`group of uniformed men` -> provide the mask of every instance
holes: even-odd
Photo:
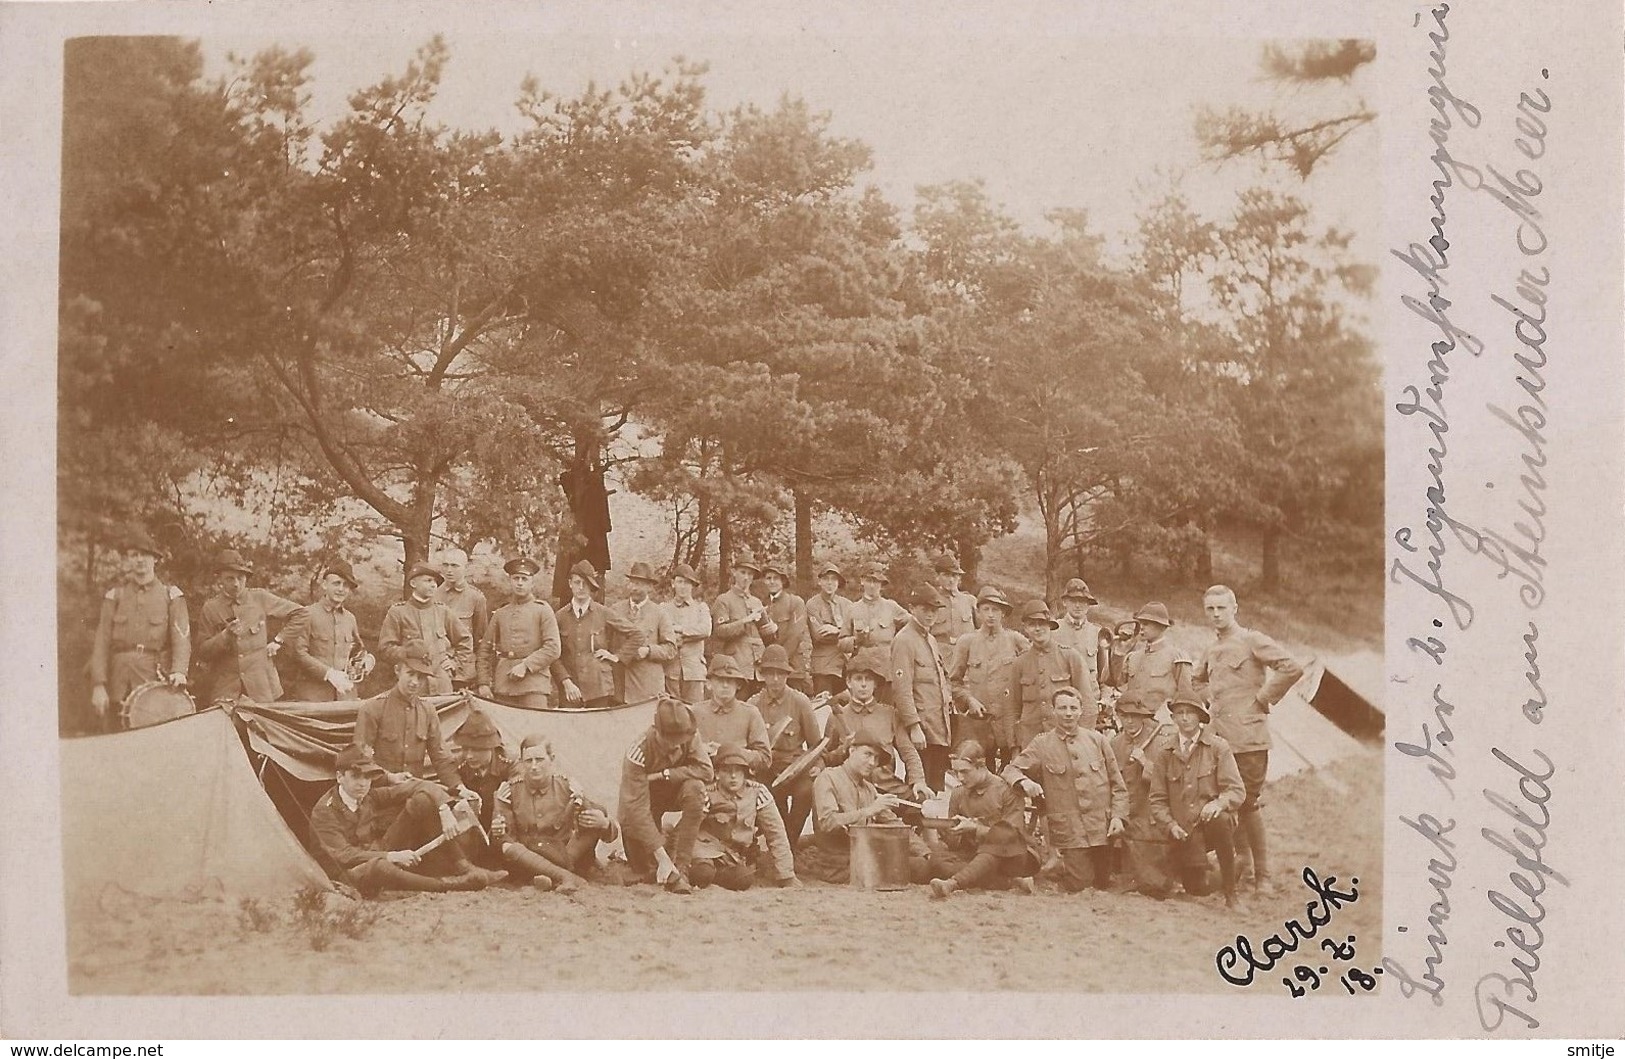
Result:
[[[1250,883],[1270,885],[1261,799],[1270,748],[1268,715],[1302,671],[1270,637],[1236,624],[1236,595],[1221,585],[1204,593],[1204,610],[1217,636],[1197,660],[1183,654],[1165,634],[1173,623],[1164,604],[1149,602],[1136,614],[1137,640],[1125,655],[1087,614],[1095,598],[1080,578],[1066,584],[1059,618],[1039,599],[1015,607],[996,586],[966,594],[955,559],[938,559],[936,583],[921,583],[893,602],[883,568],[865,569],[855,600],[839,567],[824,565],[812,599],[793,594],[785,568],[745,556],[732,563],[731,587],[707,605],[692,567],[678,563],[668,577],[669,599],[654,600],[661,578],[643,561],[628,570],[629,598],[611,607],[597,601],[603,582],[589,562],[571,568],[570,599],[554,609],[536,597],[537,562],[523,557],[506,563],[513,599],[494,611],[467,578],[467,555],[455,551],[408,571],[409,596],[386,611],[376,652],[395,671],[392,689],[359,705],[354,744],[337,756],[337,784],[314,807],[312,831],[331,868],[361,891],[476,889],[515,874],[542,888],[571,892],[599,874],[599,844],[622,842],[630,881],[653,881],[677,893],[712,884],[745,889],[762,873],[777,884],[847,880],[851,827],[887,823],[910,826],[910,875],[940,897],[976,886],[1033,890],[1041,873],[1070,891],[1107,886],[1115,872],[1151,896],[1220,891],[1230,903],[1250,861]],[[207,697],[272,701],[283,694],[272,656],[290,649],[301,677],[292,697],[301,701],[348,699],[376,663],[344,604],[358,582],[346,562],[329,563],[320,576],[321,600],[305,607],[246,584],[254,571],[232,550],[218,560],[218,592],[202,607],[195,653],[211,664]],[[448,747],[427,696],[463,689],[508,706],[541,709],[655,701],[654,723],[626,753],[614,815],[571,782],[547,739],[528,738],[510,761],[494,724],[475,707]],[[99,712],[146,680],[185,684],[191,638],[184,598],[154,576],[159,550],[138,532],[127,547],[127,579],[106,595],[91,665]],[[945,790],[946,816],[924,814]],[[454,807],[483,825],[460,824]]]

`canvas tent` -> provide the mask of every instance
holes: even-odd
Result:
[[[1269,725],[1273,743],[1269,766],[1269,779],[1319,767],[1381,741],[1384,726],[1381,705],[1365,696],[1380,690],[1381,657],[1375,656],[1374,668],[1369,659],[1345,659],[1334,673],[1327,656],[1316,655],[1304,663],[1304,675],[1270,712]],[[1340,673],[1348,672],[1350,680],[1343,680]]]
[[[280,896],[310,885],[329,887],[329,881],[264,794],[229,718],[217,709],[133,731],[61,741],[64,899],[70,917],[90,916],[119,893],[152,899],[194,900],[207,897]]]

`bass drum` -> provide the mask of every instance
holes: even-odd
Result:
[[[122,727],[127,730],[148,726],[191,714],[196,712],[196,703],[183,688],[174,687],[163,681],[153,681],[135,687],[125,699],[120,712]]]

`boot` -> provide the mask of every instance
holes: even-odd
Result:
[[[509,842],[503,845],[502,854],[506,861],[532,876],[532,884],[540,889],[551,889],[563,894],[574,893],[585,882],[578,876],[560,867],[547,858],[518,843]],[[549,883],[544,887],[542,883],[544,879]]]
[[[465,833],[443,847],[449,851],[454,873],[445,880],[452,890],[479,890],[507,879],[508,872],[500,870],[489,870],[475,866],[469,856],[469,851],[477,842],[477,837],[473,831]]]
[[[386,860],[381,860],[370,869],[368,876],[368,889],[374,891],[387,890],[433,892],[445,892],[450,888],[445,880],[411,871]]]
[[[950,896],[957,888],[957,884],[951,879],[938,878],[930,881],[929,888],[931,896],[938,899],[944,899]]]
[[[1262,890],[1268,888],[1270,884],[1268,865],[1267,842],[1261,812],[1256,808],[1242,814],[1240,833],[1244,835],[1244,842],[1252,849],[1253,883],[1255,888]]]

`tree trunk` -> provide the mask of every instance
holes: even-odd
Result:
[[[713,513],[712,504],[709,494],[703,492],[699,494],[694,536],[687,559],[696,572],[702,571],[709,538],[711,534]]]
[[[433,506],[427,505],[416,505],[409,510],[407,523],[397,527],[401,534],[403,545],[403,565],[401,573],[401,586],[403,598],[409,591],[409,574],[414,565],[429,560]]]
[[[1265,529],[1262,542],[1262,568],[1261,589],[1266,592],[1273,592],[1278,589],[1280,582],[1280,558],[1279,553],[1280,531],[1275,528]]]
[[[794,540],[796,591],[803,595],[808,594],[813,581],[813,550],[811,501],[804,491],[793,487],[795,532]]]
[[[962,586],[973,594],[978,594],[980,589],[978,575],[981,547],[970,540],[962,538],[955,542],[955,550],[960,564],[965,570]]]
[[[1060,586],[1059,576],[1062,559],[1062,546],[1063,528],[1060,516],[1058,499],[1049,495],[1045,484],[1041,479],[1038,495],[1045,528],[1045,558],[1044,587],[1046,604],[1053,609],[1059,596]]]
[[[1211,521],[1210,517],[1204,514],[1199,525],[1202,532],[1196,550],[1194,569],[1194,578],[1198,585],[1205,587],[1214,584],[1213,567]]]
[[[733,536],[731,521],[726,512],[722,512],[718,518],[719,550],[718,591],[727,588],[730,583]]]

